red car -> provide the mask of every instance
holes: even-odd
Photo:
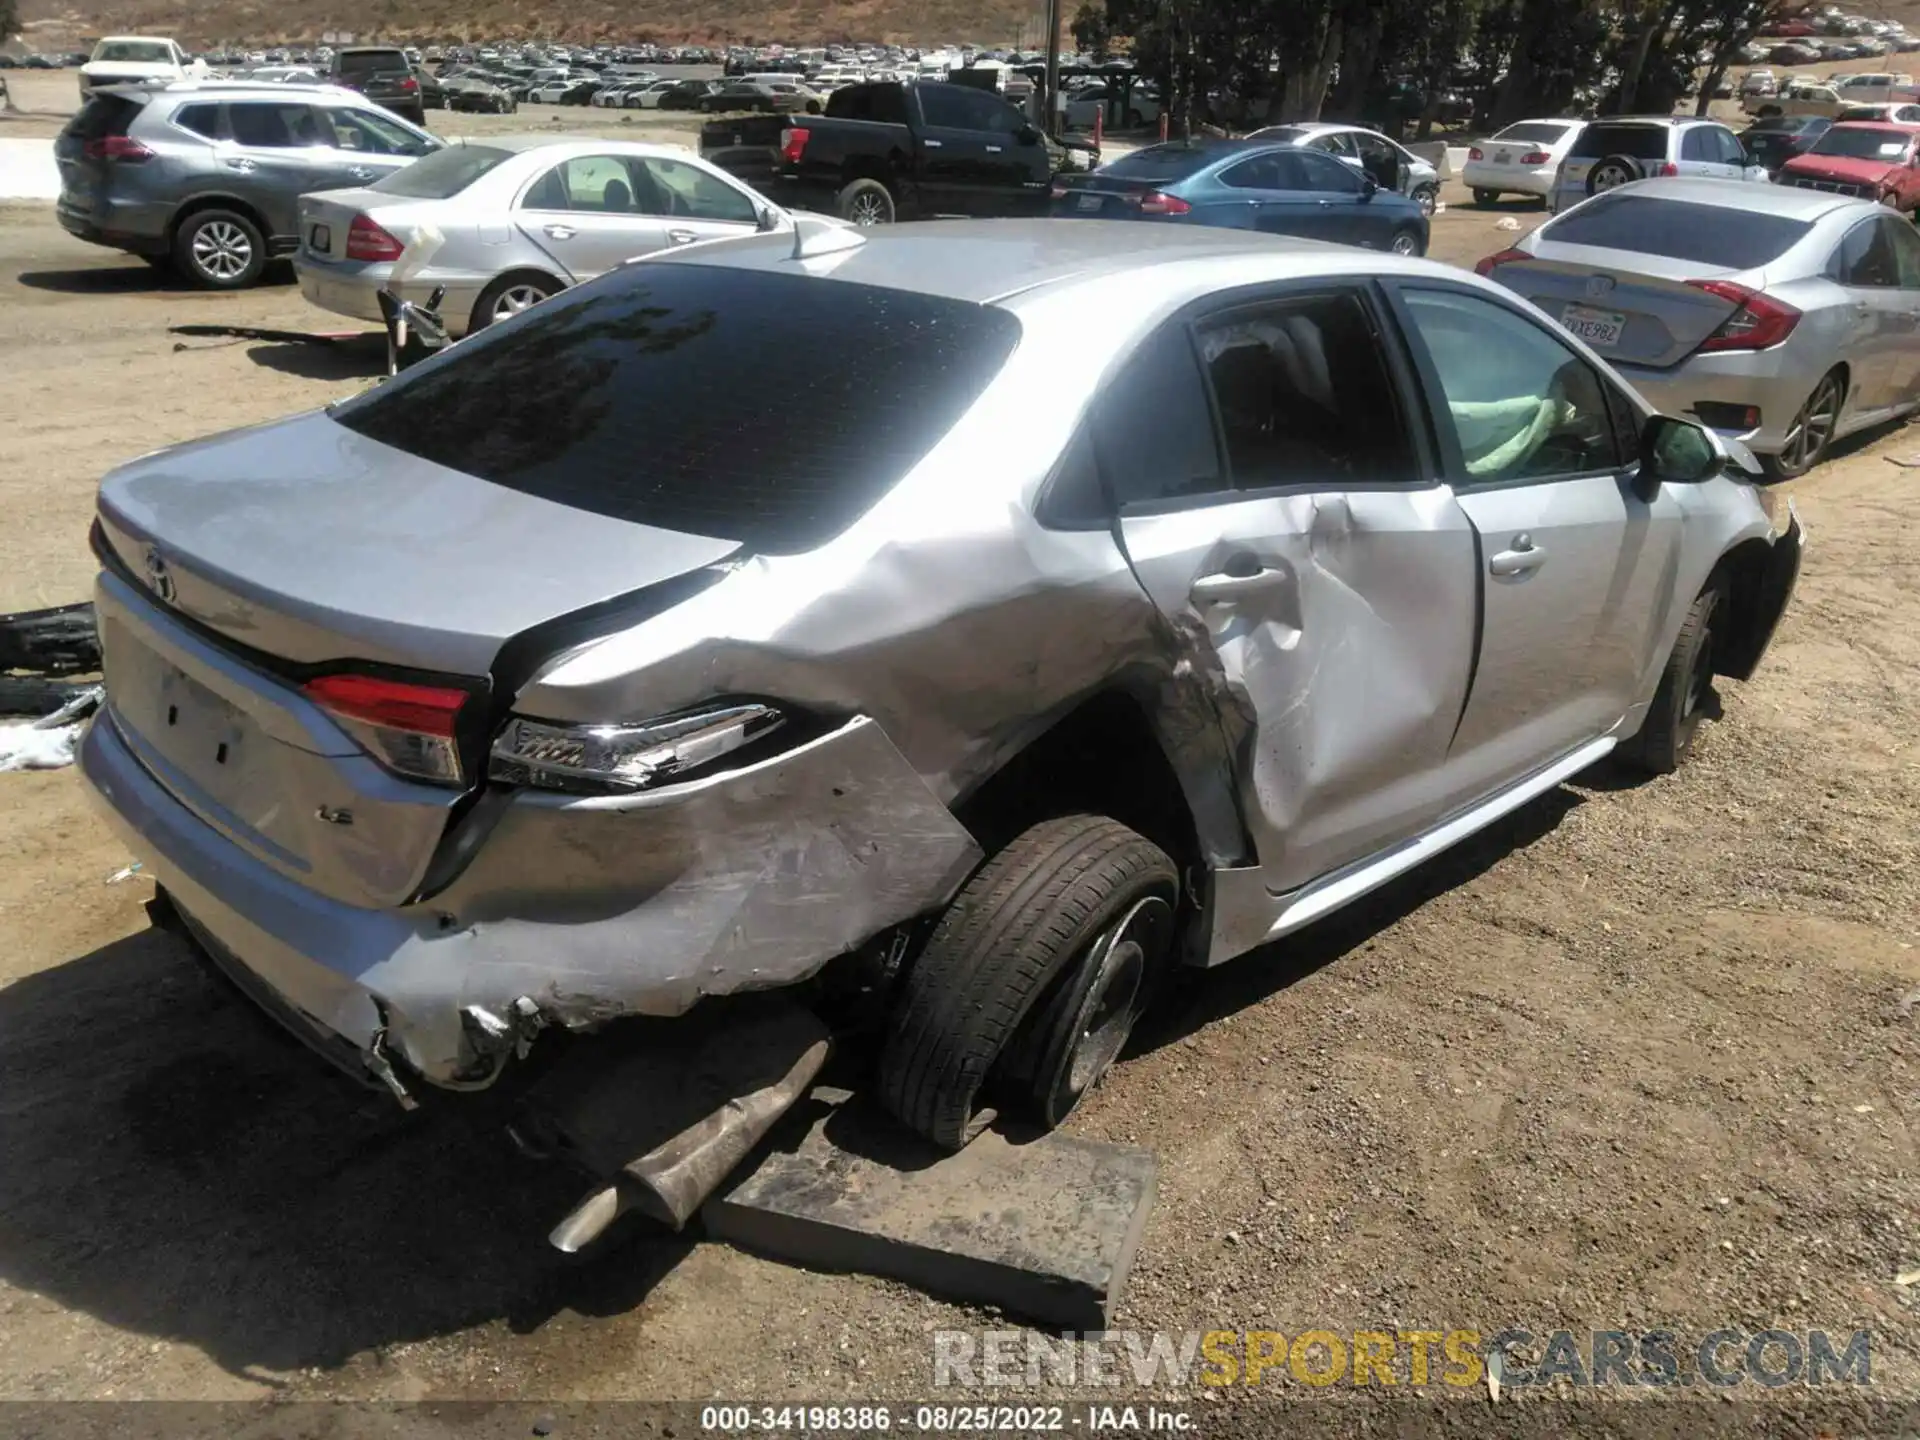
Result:
[[[1790,21],[1770,27],[1774,35],[1783,38],[1796,38],[1812,36],[1817,32],[1812,24],[1802,21]]]
[[[1916,157],[1916,145],[1920,140],[1920,125],[1877,122],[1849,122],[1832,125],[1806,152],[1784,162],[1774,178],[1780,183],[1879,200],[1903,213],[1911,214],[1920,209],[1920,157]]]

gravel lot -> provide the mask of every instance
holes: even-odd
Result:
[[[1643,785],[1589,773],[1347,916],[1207,979],[1073,1120],[1074,1131],[1156,1147],[1163,1161],[1160,1197],[1119,1325],[1171,1329],[1618,1327],[1874,1330],[1873,1377],[1882,1396],[1920,1396],[1912,1291],[1893,1279],[1920,1264],[1914,1122],[1920,1047],[1920,881],[1913,816],[1920,807],[1920,535],[1910,430],[1867,437],[1795,489],[1812,541],[1799,597],[1759,678],[1722,687],[1726,710],[1680,775]],[[489,1116],[422,1125],[347,1090],[213,989],[173,942],[146,930],[143,883],[103,884],[125,861],[68,771],[0,782],[0,1398],[844,1398],[927,1393],[931,1330],[992,1323],[888,1283],[804,1273],[706,1244],[641,1235],[587,1263],[564,1263],[542,1239],[576,1190],[499,1144]],[[337,330],[286,284],[224,298],[165,288],[145,266],[71,241],[43,205],[0,212],[0,611],[61,603],[86,594],[92,485],[111,465],[154,447],[328,402],[369,382],[381,349],[177,340],[168,325],[204,321]],[[1452,186],[1434,235],[1440,257],[1466,262],[1509,241]],[[30,134],[55,120],[0,121],[0,135]]]

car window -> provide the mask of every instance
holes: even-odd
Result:
[[[331,126],[336,148],[369,154],[393,156],[416,156],[424,154],[431,148],[427,142],[397,122],[371,110],[349,107],[337,107],[323,112]]]
[[[1551,147],[1565,136],[1571,125],[1542,122],[1521,122],[1509,126],[1497,133],[1492,139],[1496,142],[1516,143],[1528,142]]]
[[[1671,130],[1666,126],[1646,124],[1594,123],[1586,126],[1571,149],[1571,158],[1598,158],[1615,154],[1643,160],[1667,160]]]
[[[1289,187],[1303,190],[1349,194],[1358,192],[1362,185],[1362,177],[1349,166],[1328,156],[1309,150],[1298,150],[1288,157],[1297,168],[1297,181]]]
[[[1236,189],[1270,191],[1299,188],[1284,181],[1282,168],[1278,156],[1264,155],[1250,158],[1227,169],[1219,177],[1222,183]]]
[[[757,224],[758,212],[750,197],[703,168],[684,161],[661,157],[646,157],[635,162],[635,184],[647,213],[750,225]],[[644,203],[651,188],[653,200],[660,208]]]
[[[1345,132],[1332,132],[1315,137],[1306,143],[1308,148],[1331,154],[1354,157],[1358,153],[1350,135]]]
[[[425,199],[446,199],[461,193],[481,177],[512,157],[513,152],[476,144],[454,144],[435,151],[375,182],[370,188],[386,194]]]
[[[1185,325],[1173,323],[1148,338],[1104,388],[1091,411],[1096,460],[1116,507],[1198,498],[1227,490],[1201,373]]]
[[[1197,330],[1201,356],[1220,418],[1233,485],[1242,490],[1301,484],[1329,486],[1412,481],[1416,476],[1411,447],[1374,328],[1359,296],[1348,293],[1287,299],[1235,311],[1207,322]]]
[[[1740,142],[1730,131],[1717,126],[1708,128],[1707,132],[1712,147],[1721,163],[1743,167],[1747,158]]]
[[[1920,233],[1916,232],[1912,224],[1888,217],[1882,217],[1879,222],[1894,252],[1899,287],[1905,290],[1920,290]]]
[[[526,194],[521,208],[537,210],[565,210],[594,213],[631,214],[646,213],[636,200],[633,179],[622,156],[578,156],[554,167]]]
[[[902,479],[974,404],[1019,342],[1020,322],[1005,309],[891,288],[693,263],[627,267],[577,287],[406,370],[401,376],[331,408],[332,419],[357,433],[507,489],[631,524],[737,541],[751,553],[786,555],[815,550],[853,523]],[[806,355],[806,364],[771,386],[739,384],[771,355]]]
[[[297,103],[267,102],[233,102],[228,105],[230,131],[234,140],[239,145],[258,148],[304,148],[326,143],[309,105]]]
[[[1759,267],[1778,259],[1808,234],[1811,222],[1778,215],[1768,215],[1744,208],[1675,200],[1629,191],[1613,191],[1598,196],[1552,220],[1539,233],[1540,242],[1616,250],[1743,270]]]
[[[1101,166],[1099,173],[1108,176],[1163,184],[1184,178],[1208,166],[1220,157],[1218,150],[1207,146],[1176,142],[1143,147]]]
[[[1012,108],[995,96],[963,86],[945,85],[929,85],[919,90],[923,114],[928,125],[943,128],[965,129],[1010,134],[1026,123]]]
[[[209,139],[218,139],[220,134],[220,107],[216,104],[195,104],[182,107],[174,118],[174,123],[184,129]]]
[[[1718,162],[1719,158],[1717,151],[1710,143],[1710,133],[1705,127],[1695,127],[1684,132],[1682,139],[1681,159],[1698,162]]]
[[[1352,137],[1359,154],[1365,159],[1398,162],[1401,157],[1397,148],[1383,138],[1375,135],[1360,133]]]
[[[1458,292],[1410,288],[1403,293],[1418,339],[1428,353],[1442,393],[1436,420],[1455,442],[1468,483],[1492,483],[1578,474],[1618,468],[1623,460],[1602,382],[1580,356],[1539,325],[1496,302]]]
[[[1894,288],[1900,284],[1899,265],[1889,231],[1875,219],[1866,219],[1854,226],[1843,239],[1836,251],[1830,270],[1842,285],[1870,288]]]
[[[400,50],[371,50],[339,53],[336,62],[336,72],[342,75],[361,75],[377,73],[410,73],[411,65]]]
[[[905,94],[902,88],[895,84],[852,85],[837,91],[828,100],[825,113],[830,117],[900,124],[906,123],[907,117]]]

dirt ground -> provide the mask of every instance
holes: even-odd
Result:
[[[1624,1327],[1874,1330],[1873,1375],[1881,1395],[1920,1396],[1912,1292],[1893,1277],[1920,1264],[1916,1070],[1920,1070],[1920,880],[1913,815],[1920,809],[1920,525],[1911,430],[1867,437],[1794,488],[1812,540],[1799,596],[1759,678],[1722,687],[1726,710],[1683,773],[1647,784],[1590,773],[1336,921],[1207,978],[1072,1120],[1075,1132],[1155,1147],[1163,1164],[1159,1200],[1117,1325],[1136,1329]],[[216,990],[142,914],[146,883],[105,884],[126,861],[68,771],[0,781],[0,1398],[827,1398],[927,1394],[933,1330],[992,1323],[891,1283],[806,1273],[697,1241],[642,1234],[584,1264],[562,1261],[543,1236],[577,1194],[570,1179],[514,1156],[485,1114],[422,1123],[346,1088]],[[284,283],[232,298],[191,294],[61,233],[47,205],[0,212],[0,611],[82,599],[92,571],[84,541],[95,481],[111,466],[154,447],[321,404],[369,383],[381,350],[178,339],[167,327],[190,321],[337,330]],[[1462,263],[1511,241],[1451,186],[1434,249]]]

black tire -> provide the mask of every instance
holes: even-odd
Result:
[[[192,214],[177,226],[172,251],[180,272],[194,285],[207,290],[230,291],[248,288],[259,283],[268,261],[266,242],[257,224],[243,212],[225,209],[207,209]]]
[[[1430,218],[1436,213],[1438,205],[1438,186],[1424,185],[1419,187],[1412,193],[1412,197],[1420,207],[1423,214]]]
[[[0,671],[21,670],[52,677],[98,672],[102,662],[93,606],[89,601],[64,607],[0,615]]]
[[[1472,193],[1472,198],[1476,206],[1484,208],[1496,205],[1502,193],[1496,190],[1484,188],[1473,188]]]
[[[859,226],[869,226],[895,223],[896,208],[893,196],[884,183],[875,179],[863,178],[852,181],[840,191],[836,201],[836,214],[842,219]]]
[[[1055,982],[1071,983],[1099,939],[1147,899],[1176,903],[1178,870],[1166,853],[1127,827],[1103,816],[1079,815],[1040,823],[1023,833],[979,870],[949,906],[901,982],[878,1067],[877,1096],[887,1110],[922,1137],[947,1150],[958,1151],[995,1117],[978,1099],[1036,1006],[1053,1008]],[[1043,1068],[1026,1056],[1029,1073]],[[1044,1035],[1030,1042],[1044,1050]]]
[[[1640,164],[1634,157],[1616,154],[1603,157],[1591,167],[1586,178],[1585,190],[1588,195],[1600,193],[1643,178]]]
[[[1422,256],[1425,252],[1425,246],[1417,230],[1411,227],[1404,227],[1395,231],[1389,240],[1387,248],[1391,253],[1414,257]]]
[[[1777,481],[1794,479],[1805,475],[1821,463],[1832,443],[1839,415],[1845,404],[1847,391],[1845,378],[1837,368],[1821,378],[1795,417],[1786,447],[1779,453],[1758,456],[1769,478]]]
[[[1145,123],[1142,113],[1137,109],[1129,109],[1126,113],[1126,123],[1129,128],[1136,129],[1143,128]]]
[[[1712,666],[1715,622],[1721,614],[1722,592],[1717,576],[1693,602],[1665,667],[1643,727],[1634,744],[1633,761],[1650,774],[1662,775],[1674,772],[1690,753],[1699,723],[1712,692]]]
[[[509,316],[501,311],[502,302],[510,296],[519,296],[534,303],[558,293],[563,287],[545,276],[523,272],[515,272],[498,278],[481,293],[470,316],[468,334],[474,334]]]

